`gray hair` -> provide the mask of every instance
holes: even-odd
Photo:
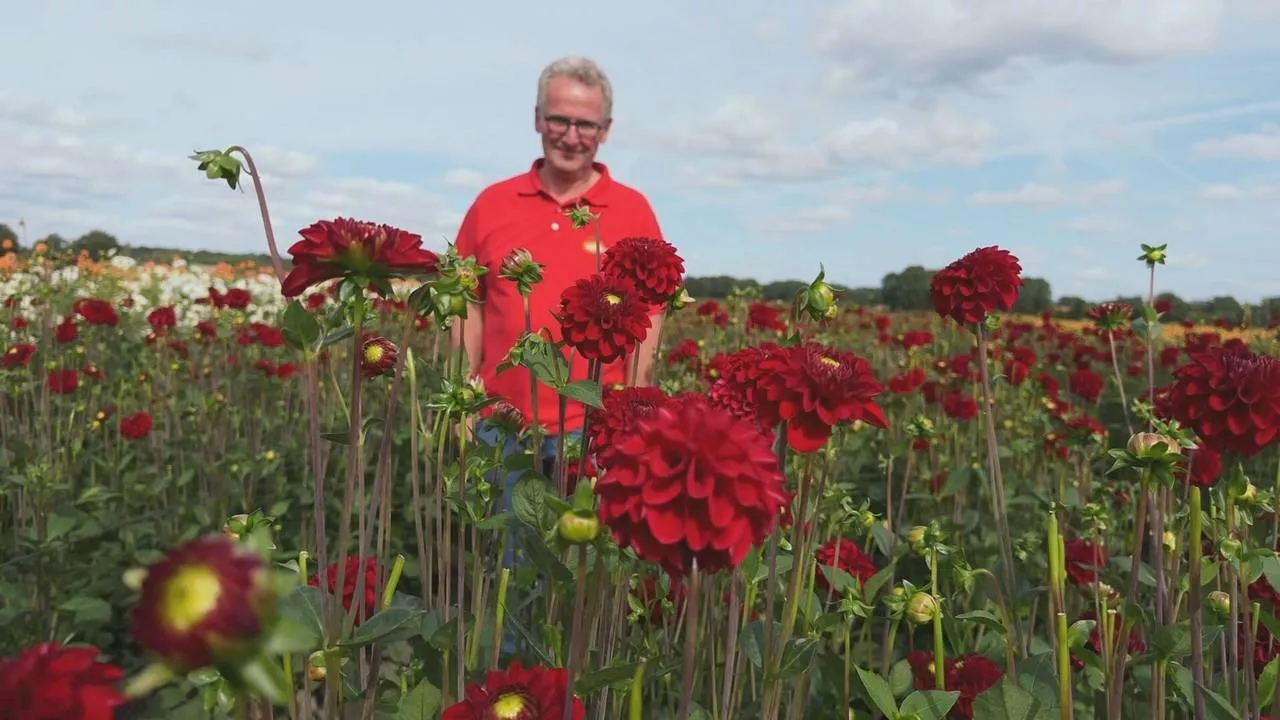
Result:
[[[611,119],[613,103],[612,86],[607,76],[596,62],[587,58],[576,56],[567,56],[554,61],[544,68],[539,77],[537,102],[539,108],[543,107],[551,81],[558,77],[567,77],[588,86],[601,88],[604,102],[605,120]]]

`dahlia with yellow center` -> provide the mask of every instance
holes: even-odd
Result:
[[[134,639],[146,650],[179,673],[236,661],[246,657],[256,649],[259,638],[274,618],[277,596],[265,559],[246,546],[220,533],[197,538],[176,549],[148,569],[131,617]]]

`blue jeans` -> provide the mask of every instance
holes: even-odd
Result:
[[[504,462],[513,455],[526,452],[532,447],[532,438],[527,435],[518,440],[508,434],[504,435],[496,426],[485,420],[479,420],[476,425],[475,434],[478,440],[494,447],[501,443],[500,456]],[[511,511],[514,488],[528,471],[522,469],[507,472],[505,479],[496,477],[504,471],[499,467],[488,480],[494,485],[501,487],[502,493],[497,510],[501,512]],[[525,529],[517,527],[513,530],[508,530],[504,539],[503,568],[515,570],[523,564],[523,553],[517,550]],[[552,476],[559,447],[559,436],[548,436],[543,439],[540,457],[543,465],[541,472],[548,477]],[[509,624],[504,632],[503,653],[509,655],[516,651],[516,638]],[[581,430],[568,433],[569,438],[581,437]],[[513,607],[512,597],[508,594],[507,605]]]

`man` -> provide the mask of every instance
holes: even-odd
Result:
[[[538,422],[550,435],[560,432],[558,393],[539,384],[536,418],[531,400],[533,380],[529,371],[518,367],[500,373],[496,370],[525,331],[524,304],[515,285],[497,276],[502,260],[517,247],[527,249],[544,268],[543,281],[535,287],[530,300],[533,331],[548,328],[555,339],[560,340],[559,326],[552,313],[558,312],[562,290],[597,271],[596,226],[575,230],[568,213],[583,204],[600,216],[601,253],[623,238],[635,236],[662,237],[658,223],[646,196],[612,178],[607,167],[595,160],[599,148],[607,141],[612,123],[612,86],[595,61],[569,56],[549,64],[539,76],[533,126],[541,138],[543,155],[528,171],[484,188],[468,211],[455,241],[459,256],[473,256],[488,269],[478,293],[483,303],[469,307],[467,320],[454,330],[454,341],[465,349],[471,375],[480,377],[490,395],[502,398],[520,410],[529,423]],[[651,328],[639,349],[637,385],[651,384],[664,308],[655,308]],[[581,434],[586,407],[570,400],[563,423],[566,435]],[[626,382],[628,362],[618,361],[605,367],[601,380],[604,385]],[[587,361],[571,352],[573,380],[587,379]],[[497,442],[497,429],[483,422],[476,429],[481,441]],[[557,437],[547,437],[540,456],[552,459],[558,447]],[[520,475],[514,472],[507,478],[503,507],[510,507],[510,492]],[[515,452],[511,444],[503,452]]]

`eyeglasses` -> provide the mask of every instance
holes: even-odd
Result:
[[[559,115],[545,115],[542,120],[553,133],[562,134],[567,133],[571,127],[576,127],[580,137],[586,140],[594,140],[604,129],[605,125],[593,121],[574,119]]]

